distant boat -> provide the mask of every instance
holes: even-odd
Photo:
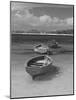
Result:
[[[42,54],[48,54],[49,52],[49,47],[43,44],[39,44],[35,46],[34,47],[34,52]]]
[[[49,44],[48,42],[48,47],[55,49],[60,48],[61,48],[61,47],[57,41],[56,40],[52,40]]]
[[[52,66],[53,61],[52,58],[46,55],[47,56],[38,56],[33,58],[27,62],[26,72],[30,74],[31,75],[33,79],[38,75],[48,72],[49,70]]]

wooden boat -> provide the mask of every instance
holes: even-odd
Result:
[[[42,54],[45,54],[49,52],[49,47],[43,44],[39,44],[39,45],[34,46],[34,52]]]
[[[50,58],[52,57],[50,57],[46,55],[47,56],[38,56],[34,58],[33,58],[27,62],[26,72],[30,74],[33,78],[38,75],[48,72],[49,70],[52,66],[52,64],[53,60]]]
[[[55,49],[60,48],[61,48],[61,47],[58,42],[57,42],[54,40],[52,40],[49,44],[48,42],[48,47],[51,48]]]
[[[56,49],[58,48],[60,48],[62,47],[57,44],[57,43],[55,44],[54,44],[50,47]]]

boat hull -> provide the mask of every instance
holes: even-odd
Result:
[[[41,67],[34,66],[32,67],[26,67],[26,71],[32,76],[43,74],[49,71],[52,66],[52,64],[47,65],[49,66],[45,66],[41,68]]]
[[[45,58],[46,60],[45,56],[38,56],[40,57],[36,57],[32,59],[27,62],[27,66],[25,67],[27,74],[28,72],[31,76],[35,76],[38,75],[43,74],[49,71],[52,66],[53,59],[52,61],[51,57],[46,57],[48,58],[47,62],[49,62],[45,64]],[[44,61],[44,63],[39,63],[41,62],[37,63],[35,63],[39,61]]]

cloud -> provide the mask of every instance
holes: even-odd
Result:
[[[26,2],[25,3],[23,2],[12,2],[11,5],[12,10],[22,9],[27,8],[42,7],[50,7],[63,8],[73,8],[73,6],[71,5],[64,5],[56,4],[52,4],[40,3],[32,3],[28,2],[30,3]]]
[[[12,23],[13,25],[11,26],[15,27],[18,26],[16,27],[21,26],[22,27],[23,25],[23,27],[27,25],[28,27],[28,25],[32,27],[46,27],[47,29],[48,25],[50,27],[55,27],[53,26],[57,27],[61,26],[59,27],[63,26],[61,27],[68,26],[66,27],[73,26],[73,17],[64,19],[61,19],[57,17],[52,17],[48,15],[45,14],[41,16],[36,16],[32,13],[30,13],[30,11],[31,7],[23,6],[20,5],[22,4],[13,4],[12,7]]]
[[[65,21],[67,24],[68,25],[73,25],[73,18],[74,17],[65,19]]]
[[[33,7],[31,5],[30,7],[27,3],[23,3],[13,2],[11,4],[11,9],[12,11],[19,10],[23,10],[27,8],[30,9]]]
[[[50,22],[51,24],[52,18],[51,17],[47,15],[44,15],[39,17],[40,22],[49,24]]]

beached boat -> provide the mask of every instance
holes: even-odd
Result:
[[[61,47],[57,41],[56,40],[52,40],[52,41],[48,43],[48,47],[51,48],[55,49],[60,48],[61,48]]]
[[[52,64],[53,60],[50,58],[52,57],[50,57],[46,55],[47,56],[38,56],[34,58],[33,58],[27,62],[26,72],[28,73],[34,78],[38,75],[44,74],[45,73],[49,71],[49,70],[52,66]]]
[[[49,53],[49,47],[43,44],[39,44],[35,46],[34,47],[34,52],[38,53],[43,54]]]

